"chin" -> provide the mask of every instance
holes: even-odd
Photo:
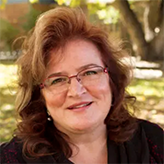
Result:
[[[85,132],[90,131],[95,127],[96,123],[92,122],[88,122],[82,121],[81,123],[79,122],[71,126],[71,129],[78,132]]]

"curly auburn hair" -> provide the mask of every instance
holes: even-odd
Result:
[[[48,63],[51,50],[56,50],[61,48],[65,44],[73,39],[81,39],[90,41],[100,50],[103,63],[109,68],[109,75],[111,80],[109,81],[112,91],[112,105],[106,118],[104,121],[107,127],[109,138],[117,143],[129,140],[132,136],[137,126],[136,118],[129,113],[128,109],[130,102],[135,101],[135,97],[129,95],[125,90],[131,79],[131,69],[123,62],[123,58],[127,56],[127,52],[123,50],[122,42],[110,41],[108,34],[98,27],[89,23],[81,9],[77,8],[58,7],[44,13],[39,17],[33,30],[24,42],[22,49],[22,54],[17,63],[19,66],[19,90],[16,101],[16,104],[21,120],[18,124],[17,128],[16,135],[23,143],[23,153],[31,157],[39,157],[51,154],[54,154],[56,159],[59,158],[62,152],[68,157],[72,156],[72,151],[67,141],[64,139],[66,135],[61,132],[54,126],[53,121],[49,121],[46,107],[41,95],[39,85],[43,77],[46,67]]]

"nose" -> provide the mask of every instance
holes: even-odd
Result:
[[[80,81],[77,80],[79,79],[73,78],[72,77],[71,82],[68,89],[67,95],[70,97],[79,97],[83,94],[86,93],[86,89],[85,88],[80,82]]]

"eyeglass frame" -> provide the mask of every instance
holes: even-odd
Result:
[[[69,85],[71,83],[71,79],[75,77],[78,82],[80,83],[81,79],[79,78],[78,77],[79,74],[85,70],[84,68],[83,70],[82,70],[75,75],[70,76],[64,75],[57,75],[51,76],[53,77],[57,76],[61,77],[59,76],[63,76],[68,77],[69,81],[68,80]],[[43,89],[47,86],[44,84],[47,79],[50,78],[52,78],[50,77],[48,77],[44,79],[42,83],[40,83],[39,87],[41,88],[39,89]],[[102,68],[104,73],[108,73],[108,67],[103,68],[102,66],[95,66],[90,68],[93,68],[98,67]]]

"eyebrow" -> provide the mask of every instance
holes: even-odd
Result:
[[[100,65],[94,64],[88,64],[83,66],[82,66],[77,69],[79,71],[83,70],[87,68],[98,66]]]
[[[97,64],[88,64],[83,66],[82,66],[77,69],[78,72],[91,67],[98,66]],[[48,76],[48,78],[55,76],[66,75],[66,72],[57,72],[55,73],[54,73]]]

